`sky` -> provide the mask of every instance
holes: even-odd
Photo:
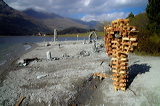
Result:
[[[110,21],[122,18],[126,18],[131,11],[134,15],[144,12],[148,2],[148,0],[4,0],[9,6],[17,10],[24,10],[30,8],[32,8],[39,11],[51,13],[55,13],[61,16],[74,19],[80,19],[84,21],[92,21],[90,20],[98,21],[102,21],[107,20],[105,21]]]

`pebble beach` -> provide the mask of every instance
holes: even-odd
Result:
[[[24,97],[21,103],[22,106],[66,106],[70,105],[74,106],[78,105],[79,106],[122,106],[160,106],[160,77],[159,79],[160,71],[160,57],[142,56],[138,56],[133,53],[129,54],[129,68],[128,70],[130,78],[130,83],[129,87],[126,92],[122,91],[114,91],[112,81],[112,77],[101,80],[92,76],[93,73],[100,72],[104,73],[111,74],[111,68],[109,67],[110,57],[107,56],[105,49],[103,46],[104,42],[103,40],[98,40],[96,43],[96,51],[93,47],[93,43],[84,42],[82,39],[78,41],[67,41],[47,42],[37,43],[35,48],[28,52],[23,55],[13,63],[14,65],[6,75],[0,85],[0,106],[12,106],[16,105],[21,98]],[[24,60],[27,59],[33,60],[24,64]],[[47,57],[47,52],[50,52],[50,57]]]

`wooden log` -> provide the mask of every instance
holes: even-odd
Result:
[[[129,23],[129,19],[124,19],[122,20],[126,23]]]
[[[111,80],[118,81],[122,80],[129,77],[127,76],[122,75],[118,77],[111,78],[113,79]],[[124,76],[122,77],[121,76],[122,76]]]
[[[112,40],[111,43],[119,44],[119,42],[115,40]]]
[[[128,35],[135,35],[140,31],[128,31]]]
[[[119,62],[117,61],[112,61],[112,65],[114,65],[118,66],[119,64]]]
[[[20,106],[20,105],[25,98],[23,95],[21,98],[15,106]]]
[[[137,46],[139,44],[137,43],[132,43],[132,46]]]
[[[131,46],[131,43],[129,42],[125,42],[121,44],[124,46],[124,45]]]
[[[109,32],[109,34],[114,34],[114,31],[110,31],[112,32]]]
[[[120,82],[128,82],[128,79],[122,79],[120,80],[118,81]]]
[[[132,51],[134,50],[132,46],[129,50]]]
[[[138,36],[138,35],[133,33],[132,35],[128,35],[129,38],[137,38]]]
[[[122,64],[121,62],[119,66],[128,66],[128,63],[124,62],[122,62]]]
[[[119,89],[123,90],[121,89],[125,90],[125,87],[118,86],[114,86],[114,91],[121,90]]]
[[[119,86],[122,87],[126,87],[127,84],[125,83],[120,83]]]
[[[136,38],[130,38],[130,41],[136,41],[138,39]]]
[[[117,86],[121,84],[123,82],[119,82],[115,81],[114,80],[113,85]]]
[[[119,48],[119,46],[114,44],[113,43],[112,48]]]
[[[121,87],[121,90],[126,91],[126,87]]]
[[[127,58],[128,56],[128,55],[120,53],[120,58]]]
[[[119,60],[123,61],[127,61],[129,59],[125,58],[122,58]]]
[[[114,28],[114,31],[120,31],[120,28]]]
[[[122,76],[118,73],[113,73],[112,75],[113,77],[117,77]]]
[[[117,81],[120,79],[116,77],[115,77],[111,79]]]
[[[125,79],[129,77],[126,75],[122,75],[118,78],[121,79]]]
[[[115,85],[114,87],[114,91],[118,91],[117,87]]]
[[[113,70],[114,69],[118,69],[118,67],[114,65],[112,65]]]
[[[112,72],[117,73],[119,73],[119,70],[114,70],[116,69],[112,70]]]
[[[119,20],[114,20],[113,19],[112,24],[117,24]]]
[[[123,37],[122,40],[131,40],[127,37]]]
[[[123,71],[119,71],[120,74],[128,74],[128,72],[127,71]],[[127,69],[127,67],[123,67],[121,68],[120,66],[120,70],[122,69],[125,70]]]

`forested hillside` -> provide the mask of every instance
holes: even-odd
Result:
[[[58,31],[58,34],[61,35],[68,34],[81,33],[87,33],[88,30],[82,28],[70,27],[71,28],[67,28],[63,30]]]
[[[159,0],[149,0],[148,4],[146,8],[146,12],[139,14],[135,16],[130,14],[131,15],[127,18],[130,18],[130,25],[132,25],[136,26],[139,31],[139,35],[138,46],[137,50],[140,54],[153,55],[160,55],[160,10],[159,12],[160,8],[160,4]]]

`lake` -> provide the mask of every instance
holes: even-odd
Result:
[[[32,47],[31,44],[34,43],[42,42],[47,41],[53,41],[53,37],[34,37],[26,36],[28,37],[22,36],[24,37],[0,37],[0,67],[8,62],[9,60],[10,59],[14,57],[18,54],[23,52],[24,53],[26,52]],[[59,41],[72,40],[77,40],[77,37],[59,37],[58,39]],[[78,40],[84,40],[84,39],[88,40],[88,37],[79,37]]]

